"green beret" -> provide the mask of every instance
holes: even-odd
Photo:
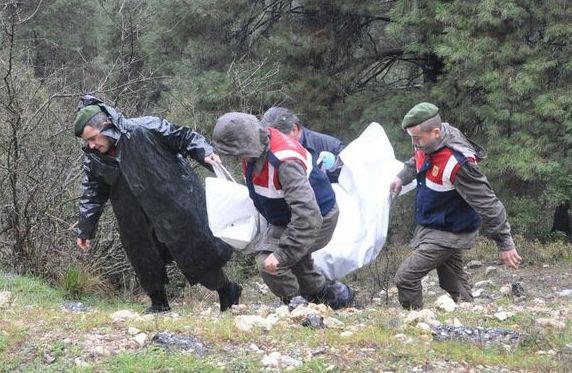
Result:
[[[74,130],[75,136],[80,137],[82,133],[87,122],[95,115],[100,112],[102,112],[101,108],[97,105],[88,105],[81,109],[78,113],[74,122]]]
[[[415,126],[423,122],[436,116],[439,112],[439,108],[431,103],[423,102],[414,106],[405,116],[402,122],[402,127],[404,130],[411,127]]]

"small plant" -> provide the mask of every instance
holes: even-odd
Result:
[[[70,299],[79,299],[87,295],[102,295],[108,293],[109,287],[103,279],[91,269],[87,267],[72,263],[65,270],[59,278],[60,287],[65,291],[65,298]]]

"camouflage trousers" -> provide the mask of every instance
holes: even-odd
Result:
[[[278,248],[278,244],[285,227],[269,226],[259,246],[259,251],[256,256],[257,267],[263,280],[273,293],[286,303],[296,295],[311,296],[324,292],[326,281],[325,277],[315,266],[312,257],[312,253],[326,246],[331,239],[336,226],[339,213],[337,206],[334,206],[330,212],[324,217],[322,225],[317,235],[313,245],[309,248],[300,248],[301,252],[308,253],[297,260],[291,260],[285,263],[279,263],[277,270],[274,272],[268,272],[264,267],[264,261],[274,250]]]
[[[423,307],[423,298],[421,281],[431,270],[436,269],[438,275],[440,287],[449,293],[455,302],[461,300],[471,302],[473,298],[468,280],[468,275],[463,269],[463,249],[455,249],[427,243],[418,246],[403,262],[400,266],[395,276],[395,281],[398,291],[398,296],[400,304],[405,308],[410,309],[419,309]]]

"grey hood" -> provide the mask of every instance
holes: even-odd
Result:
[[[457,128],[447,123],[442,123],[441,130],[442,135],[439,140],[432,149],[428,149],[427,153],[432,153],[444,147],[450,148],[463,154],[464,156],[475,155],[479,161],[485,159],[487,156],[485,149],[468,138]]]
[[[217,122],[213,131],[212,143],[218,154],[251,158],[259,158],[264,151],[269,141],[268,130],[262,126],[256,117],[249,114],[238,112],[229,112],[218,118]]]

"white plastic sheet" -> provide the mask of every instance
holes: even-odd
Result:
[[[232,246],[236,249],[241,250],[245,248],[254,238],[260,228],[261,218],[248,194],[248,189],[243,185],[236,183],[225,169],[221,165],[217,165],[214,168],[218,178],[207,177],[205,181],[207,211],[209,222],[209,226],[215,237],[218,237]]]
[[[333,184],[340,213],[338,222],[331,241],[327,246],[313,254],[315,263],[328,279],[338,279],[372,262],[383,248],[387,237],[391,199],[389,193],[389,184],[404,165],[395,159],[393,149],[382,127],[377,123],[371,123],[361,135],[344,149],[340,155],[344,165],[341,170],[338,184]],[[256,210],[245,186],[228,180],[229,175],[221,170],[215,170],[219,178],[206,177],[206,194],[209,225],[214,235],[240,250],[244,249],[264,227],[265,221]],[[415,187],[413,183],[403,188],[402,195]]]
[[[338,279],[372,262],[383,248],[387,237],[391,200],[389,190],[390,183],[404,165],[395,159],[393,149],[382,127],[377,123],[371,123],[361,135],[344,149],[340,155],[344,165],[341,170],[338,184],[333,185],[340,211],[339,219],[331,241],[327,246],[313,254],[315,263],[328,279]],[[402,194],[412,189],[414,185],[405,187]]]

